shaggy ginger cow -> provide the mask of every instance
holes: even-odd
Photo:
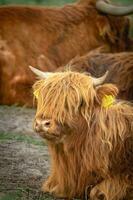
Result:
[[[36,132],[38,132],[41,137],[47,140],[51,156],[51,174],[47,181],[44,183],[42,188],[44,192],[49,192],[59,197],[65,197],[69,198],[78,197],[82,197],[86,187],[93,186],[93,188],[90,192],[90,199],[93,200],[100,199],[101,195],[105,197],[106,200],[118,200],[125,197],[127,189],[132,186],[133,182],[133,116],[133,107],[126,102],[116,100],[115,97],[118,92],[117,88],[111,84],[106,84],[98,86],[105,79],[105,75],[98,79],[86,75],[81,73],[68,71],[69,72],[61,72],[50,74],[46,74],[37,70],[32,68],[33,71],[44,78],[35,83],[34,88],[34,93],[37,99],[37,112],[35,117],[34,128]]]
[[[91,51],[87,54],[83,56],[79,56],[71,60],[65,67],[61,67],[56,70],[61,71],[65,71],[68,69],[72,70],[70,71],[84,72],[88,73],[95,77],[99,77],[102,76],[108,69],[108,74],[105,80],[105,83],[112,83],[116,85],[118,87],[119,91],[119,98],[127,100],[133,101],[133,52],[110,53],[105,53],[101,51],[106,51],[106,49],[102,48],[98,48],[98,49]]]
[[[95,48],[104,45],[108,47],[111,52],[115,52],[132,50],[133,43],[128,34],[130,25],[129,24],[129,19],[123,16],[133,13],[133,6],[125,7],[117,7],[105,2],[104,0],[81,0],[74,4],[66,5],[60,8],[55,8],[28,6],[1,6],[0,9],[0,84],[3,88],[0,91],[0,104],[6,104],[10,105],[16,103],[20,105],[25,105],[32,106],[32,101],[31,86],[35,80],[34,77],[28,68],[29,65],[38,66],[45,71],[51,71],[62,65],[67,64],[71,59],[77,55],[82,55]],[[47,58],[51,61],[52,65],[49,65]],[[5,53],[8,51],[9,56]],[[5,59],[5,54],[7,55]],[[12,59],[10,55],[12,55]]]

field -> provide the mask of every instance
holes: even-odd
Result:
[[[44,141],[41,140],[32,130],[32,122],[35,111],[30,109],[15,107],[0,106],[0,200],[51,200],[54,198],[46,194],[42,194],[40,190],[42,181],[45,180],[48,175],[49,169],[49,157],[48,153],[47,146]]]

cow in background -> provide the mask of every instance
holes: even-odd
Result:
[[[66,5],[60,8],[33,7],[31,6],[0,6],[0,44],[6,43],[6,48],[1,47],[0,64],[0,84],[2,88],[0,91],[0,104],[6,104],[10,105],[16,103],[20,105],[25,105],[32,106],[32,101],[31,86],[35,80],[28,68],[28,65],[38,66],[45,71],[52,71],[58,67],[67,64],[71,59],[77,55],[82,55],[95,48],[104,45],[112,52],[116,52],[130,50],[132,49],[131,40],[128,35],[129,29],[129,19],[120,15],[127,15],[133,12],[133,6],[119,8],[111,5],[100,0],[81,0],[74,4]],[[7,54],[5,64],[3,65],[1,60],[5,59],[5,54],[8,50],[9,54],[9,58]],[[12,61],[9,62],[10,58],[12,54]],[[49,65],[49,60],[53,63]]]
[[[92,76],[97,77],[101,76],[107,71],[109,72],[105,80],[105,83],[112,83],[116,85],[118,87],[119,91],[118,97],[122,99],[133,101],[133,54],[132,52],[112,53],[108,53],[107,49],[103,48],[98,48],[98,49],[91,51],[87,54],[83,56],[78,56],[73,59],[64,67],[60,67],[55,71],[64,71],[68,70],[80,72],[85,72],[92,75]]]
[[[128,102],[116,99],[118,89],[112,84],[103,84],[106,74],[102,77],[94,78],[83,73],[67,71],[66,72],[46,73],[41,72],[35,68],[31,68],[41,79],[34,84],[34,94],[37,99],[37,110],[35,118],[34,127],[35,131],[44,139],[47,141],[49,148],[52,162],[51,173],[47,181],[43,185],[42,190],[45,192],[49,192],[58,197],[66,197],[69,199],[76,197],[81,198],[87,187],[91,189],[90,194],[90,200],[98,200],[102,199],[109,200],[124,200],[127,194],[127,190],[133,188],[133,124],[133,106]]]

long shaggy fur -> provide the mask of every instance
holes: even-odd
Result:
[[[5,77],[0,80],[0,85],[6,86],[0,91],[0,104],[6,104],[10,105],[14,103],[21,105],[27,105],[32,106],[31,86],[35,80],[35,78],[27,67],[30,65],[37,66],[44,71],[54,70],[58,67],[67,64],[71,59],[77,55],[83,55],[93,49],[102,45],[106,45],[110,52],[130,51],[133,46],[128,34],[130,25],[129,24],[129,19],[125,17],[116,17],[102,14],[96,10],[96,5],[95,7],[96,0],[82,0],[74,4],[66,5],[60,8],[55,8],[28,6],[4,6],[0,7],[0,46],[4,42],[8,45],[0,47],[0,68],[2,68],[0,77]],[[3,54],[9,49],[10,54],[14,55],[14,60],[8,63],[8,56],[5,65],[1,64],[1,60],[3,60]],[[13,76],[9,74],[8,76],[6,75],[8,71],[12,71]],[[40,63],[40,57],[42,58]]]
[[[108,75],[105,81],[105,83],[112,83],[116,85],[119,89],[119,98],[121,98],[127,100],[133,101],[133,53],[129,52],[117,53],[110,53],[108,52],[106,48],[99,48],[95,50],[94,50],[83,56],[79,56],[73,59],[64,67],[62,67],[58,68],[58,71],[65,71],[69,69],[73,71],[84,72],[88,73],[95,77],[99,77],[103,75],[107,70],[109,71]]]
[[[86,187],[93,186],[93,188],[90,193],[90,197],[95,200],[97,198],[102,194],[108,200],[118,200],[126,195],[126,190],[133,185],[133,158],[132,154],[133,144],[133,107],[126,102],[116,100],[112,106],[106,109],[102,107],[102,98],[106,95],[112,95],[116,96],[118,91],[114,85],[109,84],[105,84],[96,88],[93,85],[92,78],[84,74],[69,71],[67,72],[62,72],[56,73],[47,79],[38,81],[34,86],[34,90],[38,91],[38,94],[36,119],[40,118],[45,119],[49,118],[55,121],[59,124],[64,127],[68,126],[69,128],[64,140],[58,143],[53,141],[48,143],[51,156],[51,175],[44,185],[43,190],[53,193],[57,196],[70,198],[75,197],[81,197],[84,193]]]

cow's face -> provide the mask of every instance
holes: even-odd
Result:
[[[86,119],[84,118],[80,112],[81,111],[77,111],[77,114],[73,115],[72,114],[72,118],[67,120],[67,118],[62,122],[57,120],[51,115],[47,116],[43,115],[42,116],[36,115],[34,122],[34,130],[43,138],[49,141],[52,141],[56,143],[64,142],[71,137],[72,137],[76,134],[80,134],[87,130],[88,126]]]
[[[102,89],[100,86],[99,90],[94,83],[94,79],[91,77],[84,74],[73,72],[60,72],[54,74],[47,78],[39,81],[34,85],[34,93],[37,98],[37,111],[34,124],[34,128],[37,133],[42,137],[48,140],[59,142],[63,141],[74,134],[81,134],[86,130],[96,107],[100,106],[100,102],[98,98],[98,92],[100,95],[100,99],[104,95],[103,91],[107,92],[107,88]]]
[[[52,141],[56,143],[61,142],[63,142],[68,134],[68,132],[70,136],[71,131],[72,131],[68,124],[63,123],[63,124],[54,119],[52,116],[47,117],[43,116],[36,116],[35,120],[34,121],[34,130],[43,138],[49,141]]]
[[[48,78],[37,82],[34,87],[34,92],[37,99],[37,111],[34,123],[34,128],[37,133],[42,137],[48,139],[46,140],[62,141],[66,138],[71,136],[73,133],[82,132],[82,128],[83,130],[87,124],[87,118],[88,118],[86,109],[89,107],[92,107],[95,95],[95,91],[92,79],[86,75],[77,73],[69,72],[65,72],[61,73],[56,73]]]

